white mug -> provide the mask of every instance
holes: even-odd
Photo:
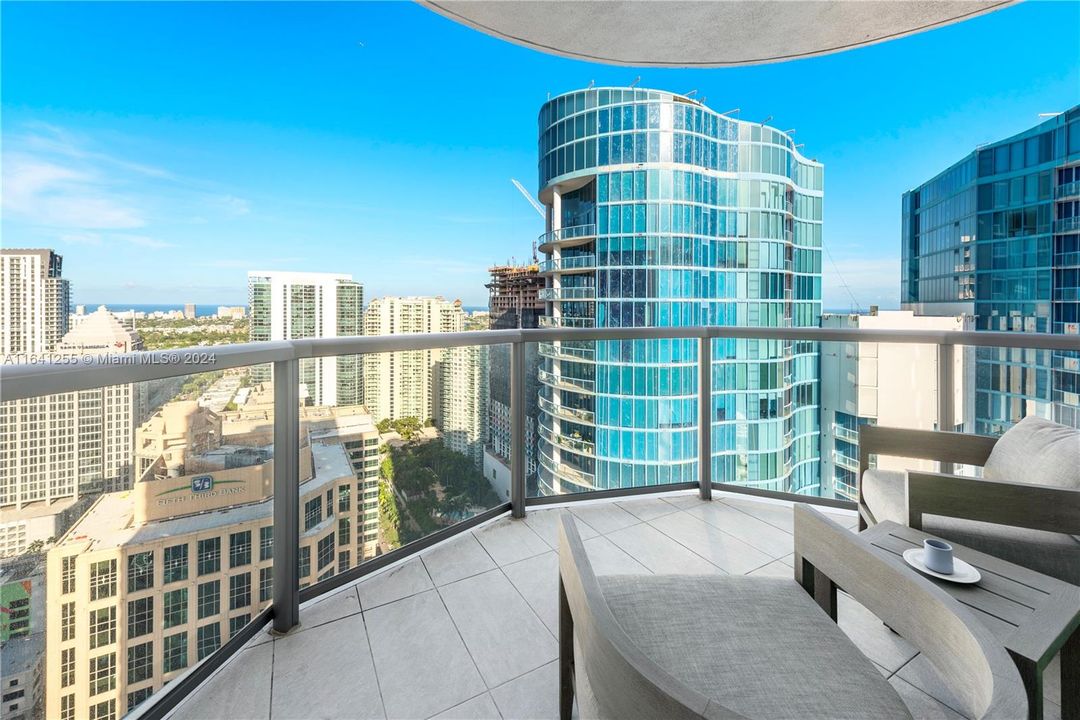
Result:
[[[954,570],[953,559],[953,548],[949,543],[935,538],[929,538],[924,540],[923,562],[928,569],[941,574],[952,574]]]

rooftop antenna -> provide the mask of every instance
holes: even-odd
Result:
[[[595,80],[590,80],[587,89],[590,89],[594,87],[595,85]]]
[[[851,299],[853,306],[857,313],[861,313],[861,307],[853,292],[841,273],[826,244],[822,243],[823,248],[836,273],[841,285],[845,290]]]
[[[729,115],[736,114],[740,113],[741,109],[739,108],[735,108],[720,114],[725,115]]]
[[[772,120],[774,116],[770,115],[764,120],[759,123],[759,124],[763,126],[767,123]]]
[[[685,97],[689,97],[697,93],[697,89],[694,89],[690,91],[685,93],[684,94]]]
[[[700,102],[703,106],[705,104],[707,100],[707,96],[702,96]]]
[[[635,79],[629,86],[631,88],[635,87],[640,81],[641,80],[641,76],[637,76]]]
[[[790,135],[794,134],[796,131],[795,127],[791,129],[783,131],[785,134]]]
[[[805,146],[805,143],[800,143],[793,146],[796,148],[800,148]]]

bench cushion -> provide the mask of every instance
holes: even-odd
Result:
[[[1080,541],[1073,535],[925,514],[923,518],[923,530],[928,533],[963,545],[1067,582],[1080,585]],[[907,526],[904,471],[869,469],[863,475],[863,499],[877,522],[889,520]]]
[[[984,467],[984,477],[995,481],[1028,483],[1056,487],[1080,489],[1080,431],[1034,416],[1027,416],[1002,435],[997,441]]]
[[[625,632],[647,656],[686,685],[747,718],[907,718],[911,717],[897,693],[863,654],[794,580],[738,576],[685,576],[615,575],[598,577],[608,605]]]

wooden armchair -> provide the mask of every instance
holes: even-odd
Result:
[[[887,519],[949,539],[1074,584],[1080,584],[1080,488],[1065,487],[960,476],[945,472],[912,471],[902,472],[870,469],[870,454],[940,461],[947,464],[985,465],[999,438],[951,432],[917,430],[863,425],[859,437],[859,481],[858,504],[861,529]],[[1077,445],[1076,462],[1080,462],[1080,444]]]

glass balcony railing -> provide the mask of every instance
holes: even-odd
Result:
[[[587,346],[577,346],[570,343],[548,343],[542,342],[538,344],[538,351],[541,356],[560,359],[564,359],[576,361],[593,362],[595,355],[595,350],[591,345]]]
[[[563,228],[556,230],[549,231],[540,235],[537,242],[541,252],[549,252],[554,245],[567,243],[572,240],[582,240],[588,238],[596,237],[596,224],[582,224]]]
[[[1059,200],[1080,197],[1080,180],[1058,185],[1055,189],[1055,198]]]
[[[1058,234],[1080,230],[1080,216],[1074,216],[1072,217],[1058,219],[1054,221],[1054,232]]]
[[[858,430],[852,429],[834,424],[832,429],[834,437],[845,440],[852,443],[858,443]]]
[[[565,287],[555,288],[542,288],[538,293],[539,299],[547,301],[572,300],[590,300],[595,298],[595,287]]]
[[[538,398],[539,407],[547,412],[558,417],[576,422],[580,422],[588,424],[593,424],[595,420],[595,415],[593,411],[568,407],[554,403],[543,397]]]
[[[595,324],[595,319],[590,317],[542,316],[539,320],[540,327],[551,328],[592,328]]]
[[[595,385],[593,380],[582,379],[557,375],[541,369],[538,372],[538,376],[541,382],[548,385],[559,388],[566,388],[571,390],[580,391],[593,392]]]
[[[889,331],[828,328],[592,328],[586,332],[562,328],[314,339],[144,353],[72,363],[7,364],[0,378],[3,403],[77,403],[130,402],[132,454],[128,475],[107,475],[65,509],[68,526],[47,542],[41,560],[49,567],[45,622],[62,652],[44,659],[47,717],[61,717],[60,702],[76,717],[90,716],[110,702],[117,717],[145,704],[161,717],[269,625],[284,634],[299,623],[300,606],[506,513],[522,518],[531,507],[553,501],[536,493],[555,493],[561,501],[606,497],[695,488],[707,499],[715,489],[745,492],[749,463],[733,449],[749,424],[778,447],[759,454],[781,479],[754,483],[754,490],[777,498],[853,509],[851,482],[825,494],[809,483],[780,485],[820,456],[799,460],[790,448],[808,444],[820,431],[791,433],[807,383],[762,393],[752,408],[727,405],[727,345],[752,337],[800,346],[795,359],[820,351],[821,363],[850,361],[841,349],[871,342],[879,353],[894,345],[917,344],[912,356],[925,366],[938,402],[928,423],[956,427],[952,411],[969,392],[957,346],[977,346],[976,362],[1014,363],[1044,351],[1072,368],[1078,336],[1012,332]],[[592,359],[594,343],[661,340],[680,339],[697,352],[681,381],[685,394],[663,406],[664,417],[648,415],[648,382],[635,392],[635,376],[606,376],[604,401],[625,398],[647,409],[642,416],[632,404],[620,437],[626,459],[599,456],[591,434],[595,412],[563,406],[561,391],[595,393],[596,382],[545,370],[523,372],[528,344],[539,342],[542,357]],[[346,383],[331,405],[320,404],[319,367],[325,361],[347,378],[386,379],[384,389],[420,403],[391,421],[375,393],[361,398]],[[649,473],[670,463],[667,458],[649,464],[631,455],[661,450],[632,436],[639,416],[651,434],[693,438],[661,449],[692,467],[692,474]],[[505,440],[506,473],[494,480],[483,471],[482,417],[495,417]],[[481,380],[501,366],[507,381],[503,414],[481,415]],[[431,369],[424,352],[440,351],[440,375],[460,380],[443,390],[437,415],[428,405]],[[544,385],[534,406],[553,423],[533,422],[537,442],[529,456],[526,403],[534,379]],[[92,435],[75,456],[108,460],[107,439]],[[792,383],[793,376],[755,360],[778,386]],[[1001,423],[976,416],[974,432],[1001,432]],[[858,459],[835,452],[836,466],[856,473]],[[23,478],[5,455],[2,468],[17,486]],[[837,439],[855,441],[856,431],[830,425]],[[60,686],[72,666],[83,680]],[[527,476],[531,457],[540,478]],[[778,349],[777,364],[793,361]]]
[[[542,261],[539,266],[539,270],[541,274],[556,272],[572,272],[589,270],[595,268],[595,255],[590,254],[588,255],[578,255],[559,258],[552,258]]]

